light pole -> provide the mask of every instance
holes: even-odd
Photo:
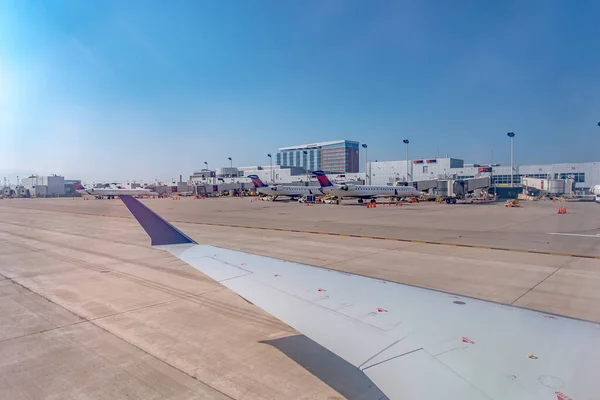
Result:
[[[232,163],[232,157],[228,157],[228,159],[230,162],[230,178],[233,178],[233,173],[232,168],[233,170]]]
[[[272,160],[272,153],[271,155],[270,153],[266,155],[269,157],[270,161],[270,169],[271,183],[274,183],[273,177]]]
[[[514,169],[514,163],[513,165],[514,159],[514,141],[515,133],[513,132],[508,132],[506,136],[510,137],[511,143],[510,148],[511,168],[511,187],[515,186],[514,185],[513,179]]]
[[[306,175],[308,175],[308,155],[307,157],[308,152],[307,150],[303,150],[304,159],[305,171]]]
[[[406,182],[410,181],[409,180],[409,168],[408,149],[409,139],[404,139],[403,142],[406,146]]]
[[[205,163],[205,168],[209,176],[208,177],[210,182],[210,172],[208,168],[208,164],[205,160],[204,165]]]
[[[369,165],[368,162],[368,152],[367,148],[368,148],[367,144],[363,143],[362,146],[365,150],[365,174],[366,178],[365,180],[365,184],[368,185],[370,184],[370,178],[368,170]]]

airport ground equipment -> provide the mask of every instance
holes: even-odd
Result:
[[[460,200],[464,200],[476,191],[481,191],[486,192],[490,185],[491,181],[489,176],[483,177],[455,180],[457,179],[442,180],[438,181],[438,185],[436,191],[437,197],[439,202],[444,202],[447,204],[455,204]]]
[[[517,200],[512,199],[510,200],[509,200],[505,203],[505,207],[520,207],[520,202]]]

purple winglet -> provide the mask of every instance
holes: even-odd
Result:
[[[129,195],[121,195],[120,198],[132,214],[151,238],[151,243],[153,246],[158,245],[181,244],[189,243],[196,244],[196,242],[169,223],[153,211],[147,207],[138,200]]]

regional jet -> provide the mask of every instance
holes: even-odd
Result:
[[[343,184],[335,184],[331,183],[323,171],[313,171],[317,178],[321,186],[321,190],[325,193],[331,194],[338,198],[358,198],[358,202],[363,203],[364,199],[371,199],[372,202],[379,197],[399,198],[418,197],[422,194],[412,186],[387,186],[365,185]]]
[[[157,196],[158,194],[150,189],[138,188],[133,189],[129,188],[118,187],[100,188],[86,188],[81,185],[78,185],[77,192],[83,195],[88,194],[94,196],[98,199],[108,198],[109,199],[113,199],[117,196],[127,195],[136,196]]]
[[[308,195],[313,195],[317,196],[324,195],[319,186],[297,186],[275,185],[269,186],[263,183],[261,179],[256,175],[249,175],[248,177],[252,180],[258,192],[265,195],[272,196],[274,200],[280,196],[286,196],[293,199],[301,197],[305,197]]]
[[[170,253],[318,343],[361,371],[390,399],[513,400],[572,400],[597,399],[599,394],[598,375],[600,368],[600,324],[532,310],[339,271],[322,267],[316,267],[197,243],[133,197],[125,195],[120,198],[149,236],[153,247]]]

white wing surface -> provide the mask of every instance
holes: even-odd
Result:
[[[594,323],[372,278],[205,245],[199,245],[132,197],[122,196],[123,201],[150,236],[153,245],[174,255],[292,327],[363,371],[391,399],[532,399],[565,400],[600,399],[600,325]]]

